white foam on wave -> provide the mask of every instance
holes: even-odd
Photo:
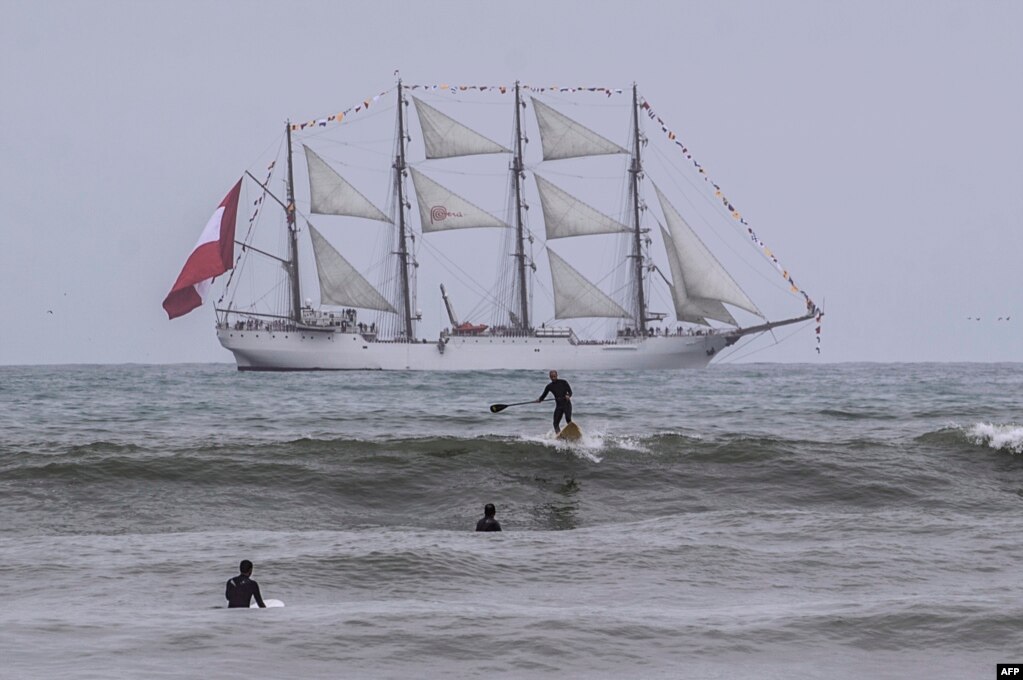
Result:
[[[627,451],[645,453],[650,452],[640,436],[621,434],[613,434],[608,431],[609,423],[605,421],[590,421],[582,431],[583,435],[579,441],[568,446],[581,446],[585,449],[596,450],[611,448]],[[549,435],[553,437],[553,431]]]
[[[598,453],[605,445],[605,441],[602,435],[598,433],[590,434],[584,433],[582,437],[575,442],[565,442],[556,440],[560,448],[573,455],[585,458],[593,462],[598,463],[602,461],[602,457]]]
[[[650,450],[643,444],[640,438],[626,435],[612,435],[601,429],[587,428],[580,439],[572,442],[557,439],[552,429],[542,435],[521,435],[515,438],[520,441],[540,444],[590,461],[600,463],[603,459],[602,452],[609,448],[615,448],[629,451],[646,453]]]
[[[589,434],[585,432],[579,440],[571,442],[556,439],[554,431],[551,430],[542,435],[521,435],[515,438],[519,441],[539,444],[587,459],[593,462],[601,462],[602,458],[597,452],[604,448],[605,440],[600,433]]]
[[[976,423],[971,427],[963,429],[966,435],[974,444],[984,445],[997,450],[1003,450],[1023,454],[1023,426],[1014,424],[1001,425],[990,423]]]
[[[593,462],[601,462],[602,458],[597,452],[604,448],[605,444],[603,436],[599,433],[588,433],[584,432],[582,437],[577,441],[571,442],[556,439],[555,433],[551,430],[541,436],[522,436],[519,440],[536,443],[587,459]]]

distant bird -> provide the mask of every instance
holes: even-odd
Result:
[[[47,310],[47,313],[52,315],[53,313],[53,311],[51,310]]]

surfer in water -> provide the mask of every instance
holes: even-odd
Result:
[[[553,417],[554,428],[556,433],[561,433],[560,422],[564,415],[567,424],[572,422],[572,406],[571,401],[572,391],[568,382],[562,379],[558,379],[558,372],[555,370],[550,370],[549,375],[551,381],[546,387],[542,394],[536,402],[543,402],[549,392],[555,399],[556,406]]]
[[[253,596],[261,609],[267,607],[261,597],[258,584],[250,578],[254,566],[250,560],[242,560],[239,568],[240,574],[227,581],[225,595],[228,602],[228,608],[249,608]]]
[[[495,506],[491,503],[485,504],[484,513],[484,517],[477,522],[476,529],[477,532],[484,531],[502,531],[501,527],[499,523],[495,518],[496,512]]]

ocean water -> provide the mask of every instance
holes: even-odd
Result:
[[[519,406],[491,415],[486,406],[537,397],[547,381],[543,373],[238,373],[232,365],[1,367],[0,376],[0,678],[427,678],[441,677],[716,678],[993,678],[996,664],[1023,661],[1023,399],[1023,364],[906,364],[902,365],[725,365],[679,373],[616,372],[567,374],[584,440],[573,447],[550,439],[552,404]],[[244,557],[252,560],[264,596],[286,601],[284,609],[225,610],[224,584]],[[472,532],[486,502],[496,503],[503,533]]]

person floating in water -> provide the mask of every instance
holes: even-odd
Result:
[[[249,608],[253,596],[261,609],[267,607],[261,597],[258,584],[250,578],[254,566],[250,560],[242,560],[239,568],[240,574],[227,581],[225,597],[228,601],[228,608]]]
[[[556,433],[561,433],[560,422],[564,415],[567,424],[572,422],[572,406],[571,402],[572,392],[571,388],[568,382],[562,379],[558,379],[558,372],[555,370],[550,370],[549,375],[551,381],[546,387],[542,395],[538,398],[537,402],[543,402],[549,392],[555,399],[556,407],[554,411],[553,420],[554,428]]]
[[[484,517],[477,522],[476,529],[477,532],[484,531],[502,531],[501,527],[499,523],[495,518],[496,512],[495,506],[491,503],[487,503],[484,508]]]

